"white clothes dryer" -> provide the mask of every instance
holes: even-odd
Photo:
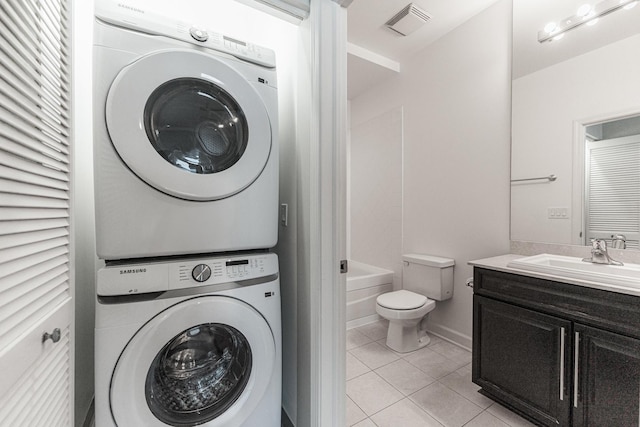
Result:
[[[274,247],[277,241],[278,221],[278,180],[277,97],[275,55],[272,50],[156,16],[150,12],[109,0],[101,0],[96,3],[94,50],[94,154],[97,251],[100,258],[114,260],[157,256],[251,250]]]
[[[154,427],[158,426],[253,427],[281,427],[281,322],[277,255],[263,253],[222,258],[174,260],[167,262],[110,265],[98,271],[95,341],[95,403],[96,427]]]

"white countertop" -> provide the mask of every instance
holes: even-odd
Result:
[[[538,278],[560,282],[580,286],[631,295],[640,296],[640,284],[636,287],[631,287],[581,280],[550,274],[541,273],[532,271],[508,267],[509,262],[521,258],[526,258],[527,256],[512,254],[508,254],[499,256],[476,260],[469,261],[468,264],[473,266],[525,276]]]

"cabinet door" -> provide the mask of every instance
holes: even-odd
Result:
[[[514,409],[534,419],[543,425],[556,426],[569,425],[571,408],[564,368],[570,363],[570,344],[571,322],[551,316],[542,314],[510,304],[503,303],[476,295],[474,301],[473,360],[473,381],[484,389],[485,393]]]
[[[574,394],[573,398],[575,426],[595,426],[623,427],[640,425],[640,340],[576,324],[574,338],[577,342],[574,365]]]

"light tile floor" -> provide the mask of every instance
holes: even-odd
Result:
[[[381,321],[347,330],[346,378],[347,402],[347,425],[358,427],[461,427],[529,427],[534,425],[507,409],[478,393],[478,387],[471,382],[471,353],[433,335],[428,346],[414,352],[404,354],[396,353],[385,346],[387,321]]]

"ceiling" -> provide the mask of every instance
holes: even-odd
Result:
[[[348,41],[350,45],[348,63],[348,98],[352,99],[375,84],[378,80],[395,74],[393,63],[401,68],[402,62],[491,5],[498,0],[416,0],[412,2],[430,15],[431,19],[415,32],[406,36],[401,36],[385,27],[385,23],[399,11],[413,1],[410,0],[354,0],[348,8]],[[354,44],[359,53],[354,54]],[[383,59],[391,60],[391,70],[389,62]],[[373,55],[366,55],[367,50]],[[363,48],[365,55],[361,55]]]
[[[404,61],[499,0],[414,0],[414,4],[429,14],[432,18],[415,32],[404,37],[385,27],[384,23],[411,2],[411,0],[354,0],[348,8],[348,98],[353,99],[382,80],[399,73]],[[575,14],[578,7],[587,2],[596,3],[600,0],[513,0],[513,30],[514,34],[513,77],[517,78],[559,62],[640,32],[640,6],[628,10],[620,10],[604,17],[593,27],[583,26],[568,32],[562,40],[542,44],[537,41],[537,34],[548,22],[557,21]]]

